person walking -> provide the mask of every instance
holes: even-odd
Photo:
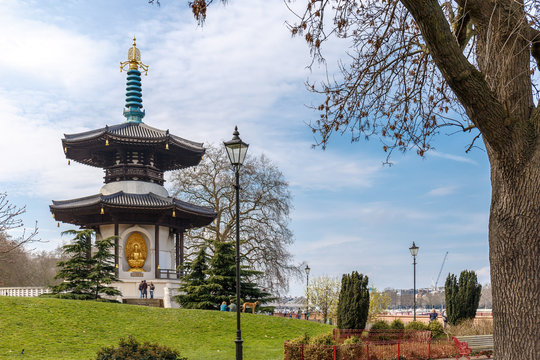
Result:
[[[147,285],[146,280],[143,280],[142,283],[142,298],[146,298],[147,299],[148,297],[148,293],[147,291],[148,287],[148,283]]]
[[[150,298],[153,299],[154,297],[154,293],[155,287],[153,283],[154,282],[150,282],[149,286],[150,294]]]

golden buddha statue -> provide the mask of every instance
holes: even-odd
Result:
[[[146,243],[144,239],[140,233],[134,232],[129,237],[126,243],[125,250],[125,255],[127,260],[130,267],[129,272],[142,272],[144,271],[143,267],[147,256],[147,252]]]

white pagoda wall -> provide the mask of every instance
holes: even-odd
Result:
[[[121,282],[113,284],[122,292],[122,298],[140,298],[140,293],[138,287],[140,282],[145,279],[148,284],[151,280],[155,286],[154,298],[163,299],[166,307],[176,307],[174,301],[171,301],[170,296],[175,295],[181,281],[177,279],[157,279],[155,272],[156,267],[155,260],[155,225],[141,225],[119,224],[118,228],[119,244],[118,255],[118,277]],[[145,263],[143,267],[144,272],[129,272],[130,267],[127,261],[124,250],[128,237],[135,232],[142,234],[145,240],[147,249],[147,255]],[[174,234],[170,233],[169,228],[161,226],[159,228],[159,264],[161,269],[175,269],[176,252]],[[114,225],[100,225],[100,232],[97,239],[114,236]],[[148,298],[150,298],[150,294],[148,289]],[[114,254],[114,248],[110,251]]]

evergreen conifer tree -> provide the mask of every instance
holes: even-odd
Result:
[[[341,282],[341,290],[339,296],[337,314],[337,325],[339,329],[346,329],[345,324],[349,323],[348,318],[349,313],[345,310],[349,308],[349,298],[348,294],[349,292],[349,288],[350,276],[347,274],[343,274]]]
[[[88,255],[91,250],[91,239],[93,232],[91,229],[81,230],[82,231],[70,230],[62,232],[62,235],[74,235],[72,242],[62,246],[63,254],[70,258],[64,261],[59,261],[56,265],[60,268],[55,278],[65,280],[56,286],[51,287],[52,293],[68,292],[77,295],[81,298],[87,298],[91,296],[90,290],[91,286],[90,280],[91,262]]]
[[[60,270],[54,278],[65,280],[57,285],[50,288],[56,294],[64,292],[73,294],[75,298],[84,299],[96,299],[100,298],[100,294],[104,294],[113,296],[122,294],[117,289],[106,285],[118,280],[115,273],[115,268],[113,261],[114,255],[109,252],[113,245],[114,236],[97,241],[96,244],[97,252],[91,257],[92,238],[94,231],[90,229],[83,230],[68,230],[63,232],[62,235],[75,235],[71,243],[63,246],[63,253],[70,259],[56,263]]]
[[[224,301],[228,302],[236,298],[236,263],[234,242],[214,242],[215,253],[210,262],[210,268],[208,271],[207,288],[211,294],[214,308],[218,308],[220,304]],[[248,269],[242,265],[240,274],[241,278],[241,284],[240,291],[242,300],[252,302],[258,301],[262,303],[269,301],[273,299],[270,294],[260,288],[248,279],[261,274],[260,272]]]
[[[458,295],[458,284],[456,276],[453,274],[448,274],[445,284],[445,292],[446,310],[448,322],[449,324],[454,325],[459,321],[460,317],[460,307]]]
[[[343,329],[364,329],[367,321],[369,309],[368,277],[355,271],[350,274],[344,274],[342,278],[342,285],[339,297],[337,316],[338,328]]]
[[[473,270],[469,271],[465,270],[461,272],[459,280],[459,295],[461,307],[461,312],[464,319],[473,319],[476,315],[477,310],[480,298],[482,286],[477,282],[477,276]]]
[[[95,299],[100,298],[100,294],[104,294],[110,296],[121,295],[120,291],[114,287],[106,285],[113,283],[111,282],[119,281],[116,275],[116,269],[114,261],[115,255],[110,251],[114,246],[115,235],[104,239],[98,240],[95,243],[96,251],[92,257],[90,262],[91,264],[91,269],[89,274],[89,278],[91,286],[91,290]]]
[[[185,265],[187,273],[180,288],[180,295],[175,296],[176,301],[184,308],[197,309],[215,309],[216,305],[212,300],[210,292],[206,281],[208,269],[208,258],[206,252],[206,247],[202,247],[199,251],[194,261]]]
[[[460,273],[459,283],[456,276],[452,274],[448,275],[445,285],[445,294],[447,309],[448,322],[453,325],[457,324],[462,320],[467,319],[471,319],[475,317],[479,302],[482,288],[478,282],[477,277],[474,271],[469,271],[465,270]]]

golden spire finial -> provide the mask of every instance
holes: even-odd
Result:
[[[136,39],[134,35],[132,47],[128,51],[128,60],[120,63],[120,71],[126,70],[126,65],[129,70],[138,70],[139,66],[145,73],[146,76],[148,71],[149,66],[142,63],[139,49],[137,49],[136,44]]]

